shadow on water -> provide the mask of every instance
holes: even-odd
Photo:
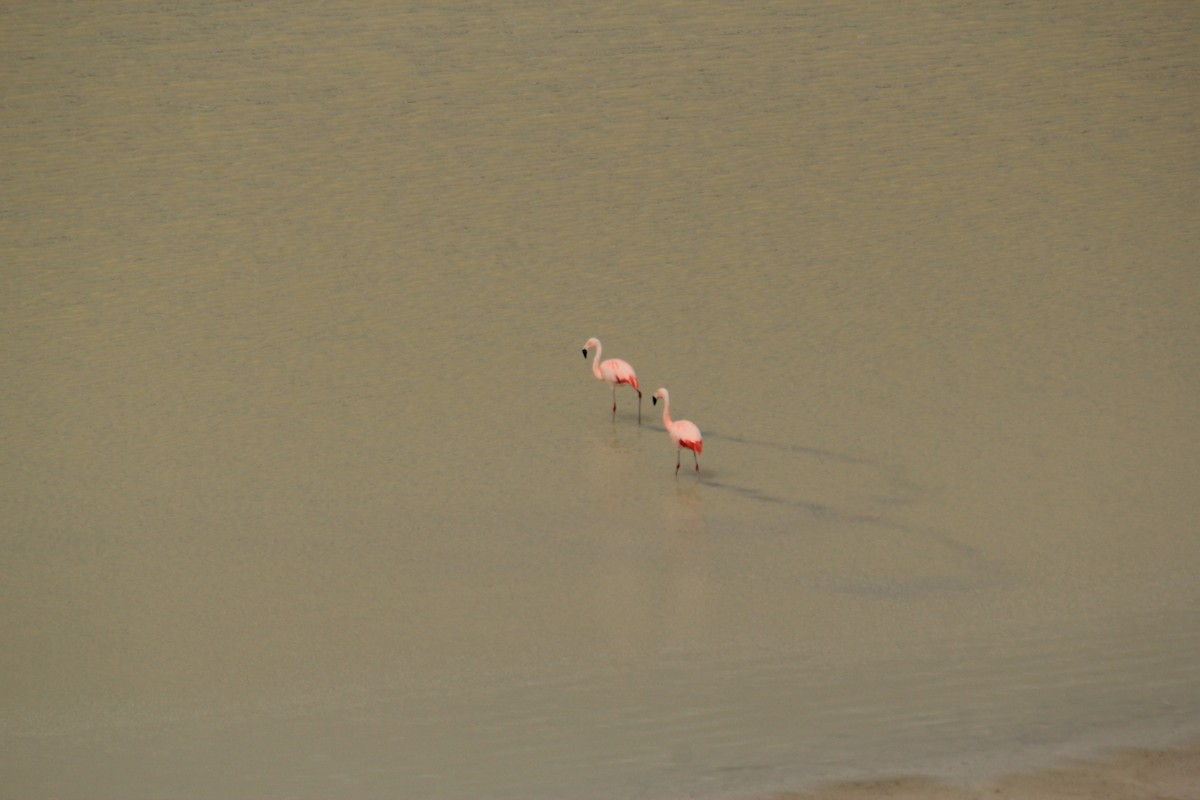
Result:
[[[775,441],[758,440],[742,436],[728,435],[717,432],[704,432],[707,440],[713,439],[803,456],[821,463],[834,463],[873,470],[884,477],[889,487],[888,496],[875,496],[875,500],[883,505],[897,506],[911,502],[916,492],[916,486],[905,477],[903,468],[875,460],[808,446]],[[719,481],[705,480],[706,485],[736,493],[743,497],[760,502],[799,508],[818,518],[846,521],[868,521],[876,518],[859,514],[850,516],[827,504],[773,495],[755,488]]]
[[[741,436],[723,434],[715,431],[704,433],[707,438],[727,441],[811,456],[822,460],[850,464],[857,464],[874,466],[878,467],[882,466],[879,462],[843,453],[802,445],[791,444],[775,441],[759,440]]]
[[[891,518],[882,510],[851,509],[816,500],[784,496],[720,479],[718,471],[701,472],[701,484],[765,505],[794,509],[815,522],[864,535],[890,540],[900,537],[907,539],[913,550],[939,554],[958,574],[931,574],[875,580],[844,577],[823,581],[826,591],[870,597],[905,598],[937,593],[964,593],[994,587],[1007,581],[1007,570],[991,556],[952,533],[929,526],[907,523]],[[907,475],[904,467],[857,456],[802,445],[758,440],[742,436],[706,432],[706,438],[752,447],[766,448],[827,464],[834,463],[873,472],[887,484],[886,491],[871,498],[877,507],[894,509],[910,505],[924,493]]]

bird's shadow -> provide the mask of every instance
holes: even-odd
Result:
[[[717,431],[708,431],[704,435],[709,438],[804,455],[824,461],[834,461],[839,463],[868,465],[877,467],[882,466],[881,462],[863,457],[804,445],[768,440],[761,440],[733,434],[724,434]]]
[[[766,448],[810,459],[817,464],[838,464],[873,472],[876,480],[882,478],[887,488],[883,493],[874,495],[866,508],[848,508],[812,499],[784,496],[725,480],[719,471],[701,472],[701,484],[762,504],[795,509],[814,522],[823,525],[851,526],[861,533],[885,538],[899,536],[908,537],[916,548],[923,541],[925,546],[939,551],[961,569],[963,577],[944,575],[905,580],[897,579],[885,583],[850,579],[835,580],[827,585],[827,590],[869,597],[885,596],[895,598],[945,591],[963,592],[976,590],[1006,579],[1007,572],[984,552],[947,531],[894,519],[890,514],[896,509],[914,503],[929,493],[909,478],[907,468],[875,459],[797,444],[757,440],[746,436],[724,434],[706,431],[706,438],[738,445]]]
[[[875,501],[881,505],[900,505],[911,501],[916,493],[916,487],[907,477],[903,468],[870,458],[803,445],[783,442],[762,440],[712,431],[705,434],[706,439],[727,442],[754,447],[764,448],[805,457],[819,464],[831,463],[873,470],[885,478],[889,491],[886,496],[875,496]],[[849,518],[830,505],[815,501],[784,497],[768,493],[756,488],[715,480],[707,480],[708,485],[760,502],[796,507],[820,518]],[[710,471],[709,476],[720,476],[718,471]]]

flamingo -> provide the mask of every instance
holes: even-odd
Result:
[[[701,432],[695,424],[687,420],[679,420],[673,421],[670,416],[669,402],[669,394],[667,388],[659,388],[652,397],[652,403],[656,404],[660,397],[664,400],[663,419],[664,425],[671,440],[678,447],[677,454],[676,476],[680,467],[680,450],[685,448],[693,451],[696,472],[699,472],[698,456],[702,453],[702,439]]]
[[[642,395],[637,377],[634,370],[629,363],[621,359],[614,358],[601,361],[601,343],[598,339],[593,337],[586,342],[583,349],[583,356],[587,358],[589,349],[595,348],[595,355],[593,359],[592,368],[593,373],[597,379],[607,382],[613,387],[613,414],[615,420],[616,406],[615,388],[621,384],[628,384],[637,392],[639,401],[638,408],[638,422],[641,423],[641,403]]]

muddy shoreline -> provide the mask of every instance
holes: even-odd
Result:
[[[1200,798],[1200,741],[1185,746],[1159,749],[1125,749],[1092,759],[1075,759],[1041,770],[1015,773],[984,781],[956,782],[915,775],[872,780],[830,783],[807,791],[769,795],[769,800],[981,800],[985,798],[1004,798],[1008,800],[1061,800],[1084,798],[1092,800],[1194,800]]]

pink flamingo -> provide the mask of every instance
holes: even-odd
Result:
[[[655,405],[660,397],[664,400],[663,420],[666,430],[673,443],[677,446],[677,458],[676,475],[680,467],[680,450],[685,448],[693,451],[696,472],[699,472],[698,455],[702,453],[702,439],[701,432],[695,424],[687,420],[681,420],[673,421],[670,416],[669,405],[669,394],[666,388],[659,388],[653,395],[652,401]]]
[[[616,406],[615,388],[621,384],[628,384],[637,392],[639,401],[638,408],[638,422],[641,423],[641,403],[642,395],[637,377],[634,370],[629,363],[621,359],[614,358],[601,361],[601,343],[598,339],[593,337],[586,342],[583,349],[583,356],[587,357],[589,349],[595,348],[595,355],[593,359],[592,368],[593,373],[597,379],[607,382],[613,387],[613,414],[615,419]]]

